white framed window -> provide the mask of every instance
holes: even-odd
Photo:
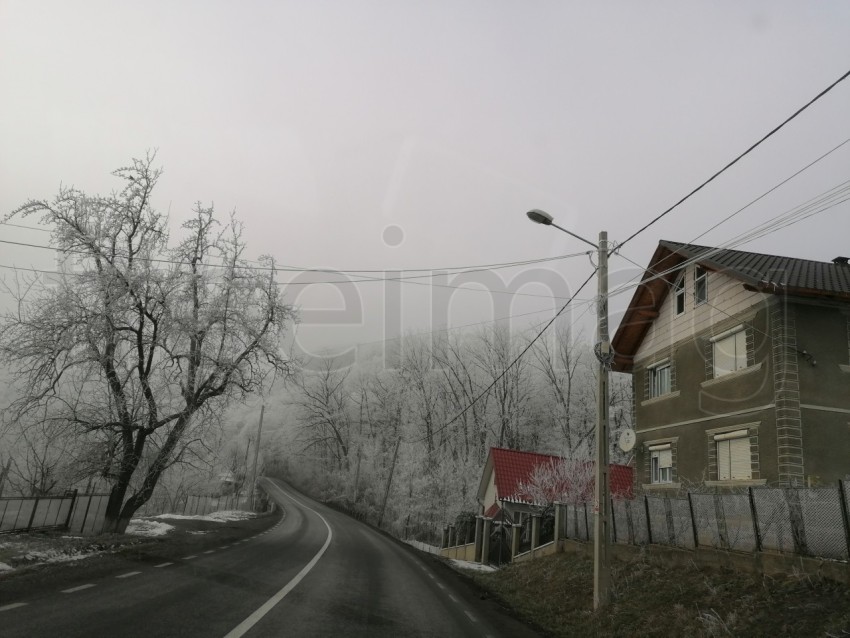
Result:
[[[667,444],[655,445],[649,447],[650,459],[650,482],[655,484],[672,482],[672,446],[668,442]]]
[[[680,315],[684,313],[685,309],[685,274],[683,270],[674,285],[675,301],[675,311],[676,315]]]
[[[717,378],[747,367],[746,329],[741,326],[737,328],[712,338],[713,376]]]
[[[721,434],[714,436],[717,458],[717,480],[747,480],[752,478],[750,441],[747,429]]]
[[[672,370],[670,360],[666,360],[646,369],[649,376],[649,398],[659,397],[672,391]]]
[[[697,305],[707,302],[707,271],[701,267],[697,266],[694,271],[694,304]]]

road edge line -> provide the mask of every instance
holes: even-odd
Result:
[[[301,502],[285,491],[279,486],[275,485],[280,492],[293,501],[317,515],[325,525],[328,531],[327,539],[321,548],[307,564],[279,591],[232,630],[223,638],[240,638],[258,622],[287,595],[297,586],[319,561],[328,548],[333,536],[332,530],[328,522],[320,513]]]

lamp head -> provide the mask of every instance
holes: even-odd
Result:
[[[553,222],[553,217],[549,214],[544,211],[537,209],[533,209],[526,213],[528,218],[532,221],[539,224],[547,225],[551,225]]]

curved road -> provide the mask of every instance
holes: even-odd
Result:
[[[493,601],[481,601],[476,591],[443,566],[363,524],[311,500],[279,482],[263,479],[263,487],[285,512],[281,520],[268,531],[236,543],[172,561],[126,561],[119,572],[63,585],[54,591],[47,588],[37,596],[18,599],[5,588],[0,603],[0,632],[5,638],[44,636],[159,636],[249,638],[288,636],[510,636],[514,638],[537,635],[530,628],[503,614]]]

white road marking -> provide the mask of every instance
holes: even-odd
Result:
[[[435,579],[434,575],[430,573],[426,574],[432,579]]]
[[[437,583],[437,584],[440,589],[444,590],[446,589],[444,585],[441,583]]]
[[[116,578],[122,579],[125,578],[131,577],[143,573],[140,571],[134,571],[132,572],[131,572],[116,576]]]
[[[15,603],[9,604],[2,606],[0,606],[0,612],[1,612],[28,605],[24,602],[18,602],[20,603]]]
[[[449,593],[449,597],[453,602],[458,603],[458,601],[456,597],[454,595],[450,594]]]
[[[230,546],[228,545],[223,546],[219,547],[220,550],[228,549]]]
[[[161,568],[169,566],[173,564],[173,562],[166,562],[153,566],[156,568]]]
[[[326,541],[321,548],[297,575],[270,599],[232,630],[223,638],[241,638],[277,604],[296,587],[318,562],[327,550],[333,537],[332,529],[326,519],[315,510],[307,506],[279,487],[275,485],[278,490],[293,501],[317,515],[326,526],[328,533]]]
[[[90,588],[95,587],[95,584],[86,584],[64,590],[62,590],[62,593],[72,593]]]
[[[215,552],[217,550],[209,550],[202,553],[207,554],[211,554]]]
[[[183,558],[183,560],[188,560],[193,559],[197,557],[197,555],[191,555]]]
[[[471,613],[468,611],[463,612],[467,615],[467,616],[472,622],[476,623],[477,621],[476,617]]]

